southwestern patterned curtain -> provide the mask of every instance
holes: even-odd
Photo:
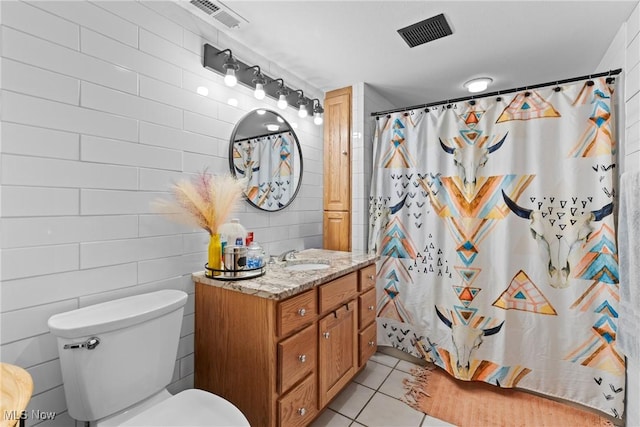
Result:
[[[245,195],[256,206],[272,210],[281,208],[290,202],[296,188],[292,173],[296,159],[291,155],[295,142],[290,132],[282,132],[266,136],[233,141],[233,167],[238,177],[244,177],[248,179],[247,189]]]
[[[613,80],[604,78],[488,98],[380,117],[376,122],[370,213],[369,249],[382,255],[378,265],[378,342],[433,362],[459,379],[483,381],[503,387],[518,387],[584,404],[620,418],[624,414],[625,359],[615,348],[618,305],[618,263],[614,215],[616,199],[616,146],[613,104]]]

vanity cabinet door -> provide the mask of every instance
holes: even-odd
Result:
[[[363,366],[367,361],[377,350],[377,324],[374,322],[362,331],[359,334],[359,366]]]
[[[277,336],[284,336],[293,331],[315,320],[317,311],[317,305],[315,288],[278,303],[277,308]]]
[[[376,316],[376,289],[371,289],[364,293],[359,296],[359,328],[361,329],[373,322]]]
[[[320,407],[324,407],[352,378],[357,369],[358,361],[358,347],[357,338],[358,334],[357,323],[357,301],[354,299],[328,314],[319,321],[319,389]]]
[[[300,380],[315,370],[316,365],[317,343],[317,331],[316,326],[314,323],[303,330],[284,340],[278,343],[278,369],[279,373],[278,384],[278,392],[283,393]]]
[[[358,291],[363,292],[374,287],[376,283],[376,263],[370,265],[359,270],[359,286]]]
[[[283,397],[278,400],[278,426],[285,427],[301,427],[308,426],[310,422],[314,419],[318,411],[317,404],[317,394],[315,376],[310,374],[307,378]]]

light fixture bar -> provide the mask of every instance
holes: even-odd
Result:
[[[277,101],[281,93],[286,93],[285,97],[289,106],[297,107],[300,101],[305,101],[305,105],[313,105],[312,99],[305,97],[299,97],[297,91],[285,85],[283,80],[273,78],[264,73],[261,73],[267,82],[263,85],[263,89],[266,95]],[[227,55],[220,55],[221,52],[228,52],[231,56],[231,50],[227,49],[221,50],[209,44],[204,44],[203,66],[224,76],[227,71],[224,65]],[[255,66],[246,64],[234,57],[235,61],[237,62],[238,68],[235,73],[238,82],[251,90],[255,90],[255,85],[254,80],[256,79]],[[277,82],[282,80],[283,84],[272,84],[272,82]]]

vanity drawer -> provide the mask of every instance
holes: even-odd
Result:
[[[375,321],[365,329],[358,334],[359,354],[359,366],[361,366],[376,352],[377,348],[377,332],[376,327],[377,325]]]
[[[357,272],[352,272],[319,287],[320,314],[329,310],[334,309],[353,298],[357,293]]]
[[[278,400],[278,408],[279,426],[295,427],[300,426],[307,426],[317,413],[317,393],[315,375],[309,375],[305,380],[283,397]]]
[[[376,279],[376,265],[375,263],[363,268],[358,272],[359,276],[359,293],[366,290],[375,287]]]
[[[374,288],[364,293],[359,296],[359,308],[358,313],[359,329],[361,329],[370,323],[375,319],[376,315],[376,289]]]
[[[303,330],[284,340],[278,344],[278,393],[284,393],[294,384],[315,370],[317,350],[317,329],[316,324],[312,324]]]
[[[315,288],[290,298],[277,304],[277,336],[283,336],[315,320],[317,312],[317,305]]]

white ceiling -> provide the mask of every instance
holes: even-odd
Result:
[[[621,26],[639,1],[481,1],[328,1],[224,0],[223,4],[249,21],[238,29],[229,31],[235,39],[324,91],[343,87],[365,81],[398,108],[455,98],[468,95],[462,84],[473,77],[490,76],[494,81],[488,92],[559,80],[608,70],[595,70]],[[411,49],[399,35],[397,30],[443,12],[454,34]]]

